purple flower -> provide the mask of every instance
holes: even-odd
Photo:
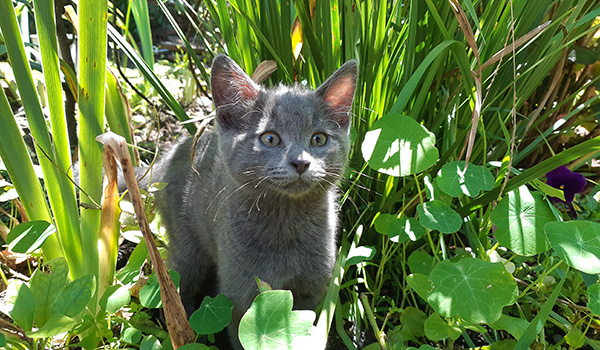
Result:
[[[551,171],[546,174],[548,185],[555,188],[560,189],[564,192],[565,202],[569,203],[573,201],[575,193],[582,193],[587,183],[587,181],[583,175],[573,172],[563,165]]]

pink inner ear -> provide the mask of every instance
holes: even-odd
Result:
[[[355,79],[351,76],[340,77],[335,83],[335,85],[328,89],[324,98],[331,110],[335,113],[347,113],[350,111],[354,93],[355,85]]]
[[[249,99],[255,99],[258,95],[258,90],[253,86],[244,81],[241,85],[238,86],[239,91],[242,98]]]

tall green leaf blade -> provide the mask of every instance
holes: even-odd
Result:
[[[142,49],[143,58],[152,71],[154,68],[154,58],[152,38],[152,31],[151,31],[147,0],[131,0],[131,7],[134,19],[137,27]]]
[[[100,203],[102,192],[102,170],[101,145],[95,141],[97,136],[103,133],[105,105],[106,59],[107,35],[107,0],[82,0],[79,4],[79,89],[78,93],[79,111],[79,151],[80,185],[92,199],[85,196],[80,197],[82,204]],[[98,282],[98,233],[100,221],[100,210],[83,208],[81,212],[81,222],[82,242],[84,251],[84,274],[94,274]]]
[[[59,63],[56,27],[54,15],[54,1],[34,1],[37,28],[38,32],[43,66],[44,79],[48,96],[48,103],[50,115],[51,131],[54,154],[54,164],[58,169],[57,175],[59,180],[58,187],[51,183],[46,185],[51,192],[60,191],[60,200],[53,204],[53,212],[57,221],[66,222],[58,227],[69,227],[59,231],[60,236],[67,259],[70,263],[72,272],[78,274],[82,263],[80,258],[81,252],[81,244],[78,219],[79,215],[74,186],[68,180],[64,174],[71,175],[71,159],[70,146],[67,127],[63,105],[63,97],[59,69]]]
[[[81,253],[81,245],[78,241],[78,218],[71,216],[64,206],[70,207],[74,199],[69,196],[71,185],[63,174],[58,171],[53,163],[55,156],[46,123],[34,84],[21,37],[17,25],[14,11],[11,1],[4,0],[0,2],[0,25],[8,50],[8,54],[19,89],[30,129],[36,144],[36,149],[44,175],[47,192],[54,215],[59,233],[63,244],[67,241],[75,242],[66,246],[68,251],[66,255],[72,266],[71,272],[76,276],[79,272],[79,264],[82,260]],[[61,255],[60,252],[48,252],[54,255]]]
[[[18,126],[15,120],[3,89],[0,89],[0,126],[0,157],[4,163],[10,175],[13,183],[19,195],[21,201],[30,220],[42,220],[50,223],[52,219],[46,200],[44,193],[34,170],[32,162],[23,140]],[[55,257],[62,256],[62,249],[56,235],[52,235],[46,241],[43,248],[47,257],[51,259]]]

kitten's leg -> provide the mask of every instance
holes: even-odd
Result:
[[[188,317],[198,309],[205,296],[210,296],[214,295],[216,278],[215,270],[210,262],[203,260],[190,258],[185,256],[179,257],[171,257],[170,264],[180,275],[180,293],[182,301]]]
[[[324,298],[327,292],[328,286],[331,278],[324,275],[321,279],[303,278],[294,279],[289,285],[284,285],[282,289],[288,289],[292,291],[294,300],[293,309],[298,310],[314,310]]]
[[[258,287],[255,280],[247,275],[241,276],[240,271],[226,272],[220,269],[219,274],[219,289],[221,293],[225,294],[234,305],[231,321],[227,330],[233,349],[242,349],[238,336],[239,324],[242,317],[250,307],[253,301],[259,292]]]

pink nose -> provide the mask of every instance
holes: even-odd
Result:
[[[305,172],[308,168],[310,164],[310,162],[306,160],[295,160],[291,162],[291,165],[295,168],[299,175]]]

